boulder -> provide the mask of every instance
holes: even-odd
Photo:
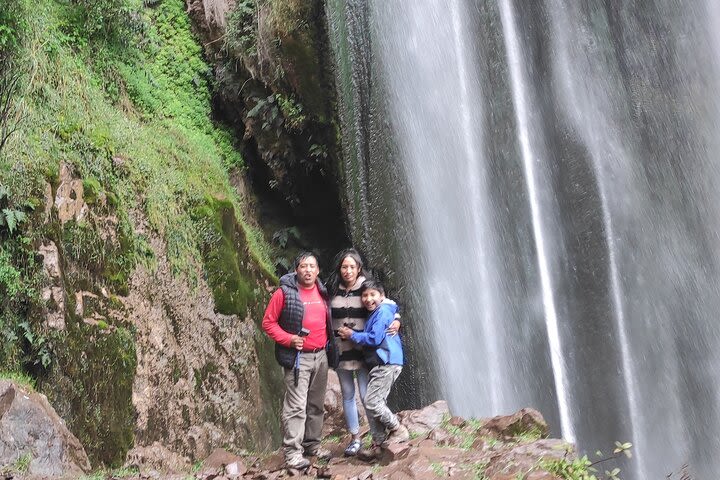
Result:
[[[546,437],[549,431],[548,426],[540,412],[531,408],[525,408],[511,415],[493,417],[484,424],[481,430],[483,434],[489,435],[498,438],[509,439],[527,433],[532,433],[542,437]]]
[[[12,470],[12,466],[22,462],[26,474],[30,477],[44,477],[77,478],[90,470],[90,463],[83,447],[78,440],[67,428],[64,421],[59,417],[44,395],[10,381],[0,380],[0,465],[4,465],[6,470]]]
[[[430,432],[440,425],[445,419],[450,417],[450,414],[447,402],[439,400],[424,408],[417,410],[404,411],[397,413],[402,424],[407,427],[410,432],[414,434],[424,434]]]
[[[236,477],[243,475],[248,471],[242,458],[219,448],[212,452],[210,456],[203,462],[203,466],[201,470],[201,475],[208,476],[212,474],[232,476]]]
[[[189,459],[177,453],[172,451],[157,441],[148,446],[136,447],[129,451],[126,458],[125,468],[136,468],[143,474],[147,475],[153,472],[160,472],[172,474],[176,474],[189,471],[191,466]]]

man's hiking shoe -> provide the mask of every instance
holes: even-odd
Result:
[[[299,470],[303,470],[307,469],[310,465],[310,461],[302,456],[294,457],[286,460],[285,464],[287,468]]]
[[[330,450],[320,447],[316,447],[318,448],[310,449],[306,450],[305,456],[311,457],[315,457],[320,460],[328,460],[331,458],[332,454]]]
[[[371,446],[366,448],[361,448],[357,453],[357,458],[363,461],[372,462],[378,460],[382,457],[383,452],[381,447],[376,445]]]
[[[354,456],[356,456],[361,448],[361,444],[360,440],[355,439],[350,442],[350,443],[346,448],[344,451],[344,455],[349,457]]]
[[[389,444],[392,443],[399,443],[406,442],[410,439],[410,435],[408,429],[404,426],[399,423],[395,429],[391,431],[386,439],[385,443]]]

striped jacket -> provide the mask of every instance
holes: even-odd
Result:
[[[362,284],[367,278],[360,276],[354,285],[347,290],[341,285],[338,290],[338,294],[332,298],[330,303],[332,318],[332,327],[335,332],[342,326],[347,326],[357,332],[363,332],[367,315],[367,311],[361,303],[360,288]],[[340,355],[340,362],[338,368],[348,370],[356,370],[363,367],[363,355],[362,348],[349,340],[344,340],[337,338]]]

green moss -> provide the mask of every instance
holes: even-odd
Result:
[[[224,314],[237,314],[244,318],[249,303],[254,299],[253,288],[253,283],[246,269],[241,264],[240,254],[245,251],[245,241],[237,222],[233,205],[230,201],[211,198],[206,198],[203,204],[193,209],[193,217],[203,238],[203,245],[202,249],[207,280],[213,291],[217,311]]]
[[[125,455],[133,443],[135,412],[131,402],[133,380],[135,375],[136,361],[133,333],[122,325],[110,332],[102,331],[79,320],[70,320],[65,332],[56,333],[52,343],[63,346],[56,351],[57,368],[40,386],[62,417],[66,419],[69,427],[83,445],[93,464],[119,466],[125,461]]]
[[[257,314],[268,295],[256,286],[260,277],[275,278],[263,236],[243,221],[241,200],[228,179],[228,168],[242,168],[242,160],[227,129],[215,124],[210,117],[209,69],[192,33],[183,0],[165,0],[141,9],[142,30],[132,30],[123,49],[77,28],[78,2],[37,1],[27,19],[28,31],[21,56],[29,72],[20,95],[26,115],[21,133],[11,138],[0,159],[0,174],[18,206],[43,197],[46,182],[57,188],[61,163],[69,165],[76,177],[82,179],[91,214],[82,222],[71,221],[61,226],[54,211],[47,225],[36,219],[15,238],[0,238],[0,362],[6,369],[30,373],[87,450],[93,464],[120,465],[131,443],[135,418],[131,400],[135,363],[133,331],[108,315],[98,329],[73,316],[76,290],[97,292],[104,286],[111,294],[102,307],[122,310],[122,302],[114,296],[128,294],[128,280],[138,263],[153,268],[156,261],[149,239],[154,236],[164,241],[173,272],[192,283],[199,265],[203,265],[221,313]],[[44,303],[37,292],[43,284],[42,265],[33,247],[53,239],[60,250],[66,294],[67,330],[48,336],[42,328]],[[263,379],[263,403],[267,405],[266,422],[277,425],[279,377],[268,340],[259,335],[257,341]],[[143,222],[143,236],[132,229],[136,218]],[[213,374],[209,367],[200,375],[210,382]],[[183,372],[179,365],[172,376],[179,379]]]
[[[14,372],[0,371],[0,379],[7,380],[11,381],[28,389],[32,391],[36,390],[36,380],[23,372]]]
[[[98,199],[99,195],[102,191],[102,187],[98,181],[98,180],[92,177],[88,177],[83,179],[83,199],[88,205],[92,205],[96,203]]]
[[[195,380],[195,387],[198,392],[202,390],[205,387],[212,391],[212,385],[214,378],[217,374],[219,370],[217,365],[211,363],[207,363],[199,369],[195,370],[194,374]]]

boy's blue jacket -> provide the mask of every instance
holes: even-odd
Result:
[[[354,332],[350,338],[354,343],[365,346],[372,347],[377,347],[376,352],[384,364],[403,365],[403,349],[400,334],[389,335],[385,332],[394,319],[394,316],[398,309],[397,303],[383,301],[376,310],[371,313],[366,322],[363,332]]]

